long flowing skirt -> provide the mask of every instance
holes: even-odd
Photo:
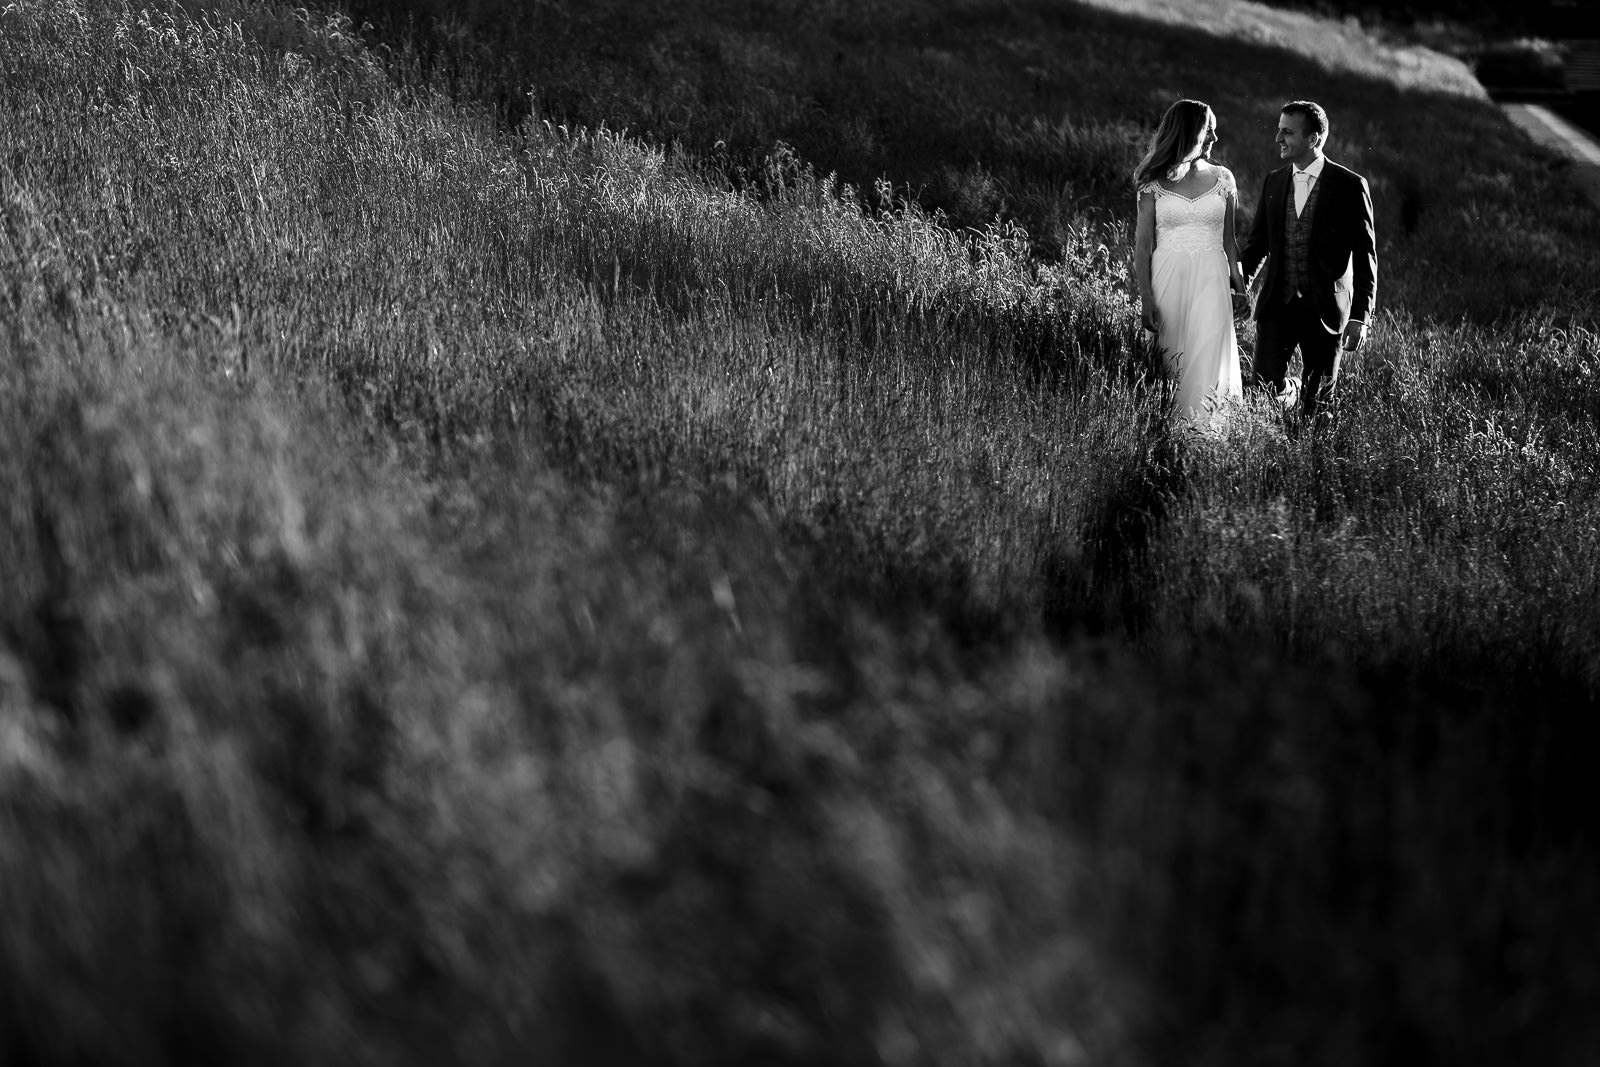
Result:
[[[1152,289],[1161,322],[1157,342],[1166,353],[1176,384],[1177,411],[1182,419],[1203,419],[1215,414],[1224,402],[1243,396],[1226,256],[1219,252],[1195,253],[1155,249],[1152,260]]]

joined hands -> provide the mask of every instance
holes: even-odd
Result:
[[[1249,299],[1247,286],[1242,276],[1236,274],[1230,280],[1230,286],[1232,301],[1232,308],[1235,319],[1239,317],[1249,310]]]

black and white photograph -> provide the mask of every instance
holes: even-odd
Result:
[[[0,1067],[1600,1067],[1600,2],[1567,0],[0,0]]]

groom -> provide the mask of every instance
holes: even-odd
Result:
[[[1292,101],[1281,108],[1276,137],[1280,159],[1290,164],[1270,173],[1265,180],[1248,238],[1239,257],[1245,278],[1253,278],[1265,258],[1267,274],[1256,305],[1257,338],[1254,365],[1255,379],[1282,393],[1289,358],[1298,345],[1305,373],[1301,393],[1304,416],[1311,419],[1332,400],[1342,352],[1354,352],[1363,344],[1375,296],[1377,267],[1372,202],[1366,180],[1322,154],[1330,129],[1325,111],[1313,101]]]

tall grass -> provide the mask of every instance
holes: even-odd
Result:
[[[370,50],[348,19],[257,5],[36,1],[0,13],[4,346],[0,367],[0,713],[3,717],[0,1047],[13,1062],[596,1060],[691,1063],[1581,1061],[1592,1050],[1594,821],[1579,799],[1595,694],[1595,343],[1578,294],[1526,294],[1450,258],[1440,266],[1525,308],[1522,317],[1439,325],[1402,303],[1430,286],[1401,278],[1331,433],[1295,434],[1261,407],[1216,441],[1175,438],[1132,330],[1114,231],[1062,210],[1051,256],[1006,220],[960,231],[890,180],[844,185],[789,148],[750,157],[744,174],[593,125],[523,120],[442,92],[416,49]],[[1122,119],[1049,125],[1019,113],[996,129],[1024,161],[1088,155],[1082,181],[1110,199]],[[1535,222],[1484,243],[1592,255],[1590,225],[1555,196],[1525,205],[1492,179],[1478,202]],[[1342,90],[1387,103],[1413,99],[1351,79]],[[957,88],[972,78],[960,50],[941,60]],[[879,4],[890,43],[910,8]],[[494,62],[462,8],[458,37]],[[1100,44],[1133,25],[1092,19]],[[1502,136],[1480,109],[1467,132]],[[968,36],[999,19],[974,6]],[[494,93],[481,67],[455,78]],[[1400,180],[1374,152],[1374,183]]]
[[[1132,204],[1125,178],[1165,108],[1180,95],[1206,99],[1220,117],[1218,157],[1235,171],[1243,191],[1241,226],[1249,223],[1261,181],[1278,160],[1271,142],[1278,107],[1288,98],[1311,97],[1326,105],[1334,126],[1329,154],[1370,177],[1384,274],[1380,304],[1424,319],[1492,321],[1542,305],[1565,316],[1592,304],[1597,215],[1555,156],[1533,146],[1492,107],[1458,60],[1385,42],[1362,28],[1240,0],[1185,4],[1132,0],[940,0],[931,4],[884,3],[853,13],[837,5],[611,2],[575,6],[504,1],[405,0],[377,5],[356,1],[347,8],[454,93],[493,104],[512,122],[536,112],[586,126],[608,125],[693,154],[735,186],[749,183],[780,140],[817,168],[865,190],[884,177],[959,227],[982,228],[1000,216],[1018,221],[1043,259],[1068,261],[1075,234],[1088,224],[1120,260],[1129,255]]]
[[[1046,597],[1025,581],[1051,524],[1067,545],[1084,538],[1084,485],[1115,489],[1115,463],[1055,464],[1063,425],[1138,464],[1142,444],[1118,423],[1146,417],[1118,364],[1130,350],[1105,283],[1035,271],[1004,231],[968,243],[906,206],[880,213],[776,160],[767,202],[709,190],[655,152],[611,134],[533,126],[513,145],[441,101],[405,104],[345,30],[282,14],[269,52],[227,19],[111,5],[18,5],[6,17],[6,349],[5,696],[5,1047],[10,1061],[476,1062],[514,1055],[696,1062],[992,1056],[1052,1047],[1128,1055],[1123,1003],[1095,991],[1073,853],[1059,830],[969,780],[965,721],[1039,715],[1063,676],[1054,656],[1029,647],[969,666],[914,599],[894,624],[842,592],[891,551],[911,576],[968,556],[979,602]]]

